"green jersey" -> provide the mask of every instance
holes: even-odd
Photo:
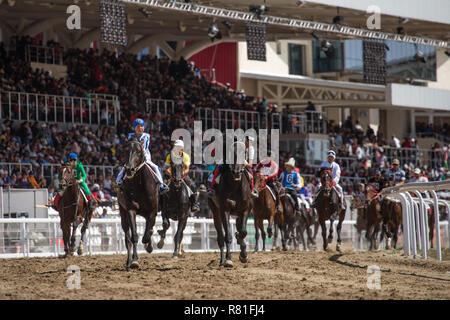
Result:
[[[85,181],[87,179],[87,175],[86,174],[83,166],[81,162],[79,161],[78,160],[74,168],[76,172],[76,179],[79,180]]]

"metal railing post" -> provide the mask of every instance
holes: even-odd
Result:
[[[435,225],[436,246],[437,256],[438,261],[442,261],[441,245],[440,232],[439,210],[437,194],[434,190],[431,190],[430,192],[433,198],[434,204]],[[450,226],[450,220],[449,218],[448,223]],[[449,236],[450,239],[450,233],[448,236]],[[449,214],[450,216],[450,211]]]
[[[428,248],[427,241],[428,236],[427,238],[426,224],[425,219],[427,214],[426,209],[425,203],[424,203],[422,195],[418,191],[414,191],[414,193],[417,194],[418,199],[419,197],[420,205],[420,217],[421,227],[419,231],[417,231],[422,233],[422,256],[425,260],[427,257],[427,252]]]

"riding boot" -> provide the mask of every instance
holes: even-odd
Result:
[[[96,201],[92,194],[91,193],[88,197],[87,195],[88,205],[90,209],[95,209],[96,205]]]
[[[159,194],[162,195],[167,193],[168,191],[169,193],[169,188],[166,184],[162,183],[161,185],[160,183],[159,190]]]
[[[251,195],[253,198],[257,198],[259,197],[259,193],[257,189],[253,189],[251,193]]]
[[[190,197],[191,211],[193,213],[200,211],[200,206],[197,200],[198,196],[198,194],[197,193],[193,193]]]

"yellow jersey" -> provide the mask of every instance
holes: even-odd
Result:
[[[191,162],[190,160],[190,156],[184,152],[183,153],[183,157],[182,161],[184,170],[185,168],[190,166]],[[166,158],[165,164],[170,165],[171,163],[171,153],[169,153]]]

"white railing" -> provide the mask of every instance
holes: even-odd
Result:
[[[0,219],[0,258],[36,257],[41,256],[57,256],[64,253],[61,228],[59,218],[36,219],[32,218],[18,218],[16,219]],[[126,248],[124,244],[124,236],[121,226],[120,218],[109,218],[103,219],[93,218],[86,233],[86,240],[85,244],[86,254],[113,254],[126,253]],[[213,219],[197,218],[189,218],[183,237],[183,245],[186,252],[195,251],[199,252],[218,251],[217,236],[213,221]],[[341,237],[347,246],[357,245],[357,235],[354,227],[355,221],[344,221]],[[168,229],[164,248],[160,250],[155,247],[155,252],[173,252],[173,236],[177,226],[176,222],[171,221],[171,227]],[[255,244],[253,219],[249,219],[247,226],[248,235],[245,239],[248,251],[253,250]],[[153,244],[157,243],[160,238],[156,231],[162,228],[162,220],[158,215],[156,222],[152,239]],[[140,237],[144,234],[145,220],[138,216],[137,221],[137,229]],[[236,230],[235,218],[230,219],[232,235]],[[239,251],[239,246],[233,236],[232,251]],[[138,246],[138,253],[146,252],[140,240]],[[317,247],[321,248],[320,232],[317,238]],[[81,225],[77,231],[77,243],[79,242]],[[272,244],[272,239],[266,238],[266,244]],[[267,227],[267,221],[263,224]],[[337,222],[334,226],[336,229]]]
[[[422,258],[427,259],[427,251],[430,247],[428,236],[428,225],[426,201],[433,204],[435,222],[435,226],[440,226],[439,215],[439,203],[436,191],[441,190],[450,190],[450,180],[445,181],[423,183],[410,183],[398,186],[387,188],[382,191],[382,195],[388,197],[393,196],[401,200],[402,206],[403,229],[404,235],[404,252],[409,256],[412,250],[413,257],[417,257],[417,247],[422,250]],[[442,260],[441,246],[440,229],[436,227],[435,231],[437,256],[438,260]],[[420,192],[429,192],[432,196],[432,201],[423,198]],[[411,196],[411,192],[417,195],[418,200],[414,200]],[[446,208],[450,209],[450,205]],[[446,224],[448,228],[450,224]]]
[[[41,46],[27,45],[26,50],[27,61],[30,62],[49,64],[63,65],[64,61],[63,60],[63,47],[58,48]]]
[[[173,100],[161,99],[147,99],[146,102],[146,111],[152,115],[158,113],[162,115],[174,114],[175,112],[175,101]]]
[[[98,125],[103,124],[109,126],[115,126],[120,120],[120,104],[118,100],[77,97],[54,95],[4,91],[0,91],[0,119],[47,122],[48,123],[60,123],[90,125]]]

